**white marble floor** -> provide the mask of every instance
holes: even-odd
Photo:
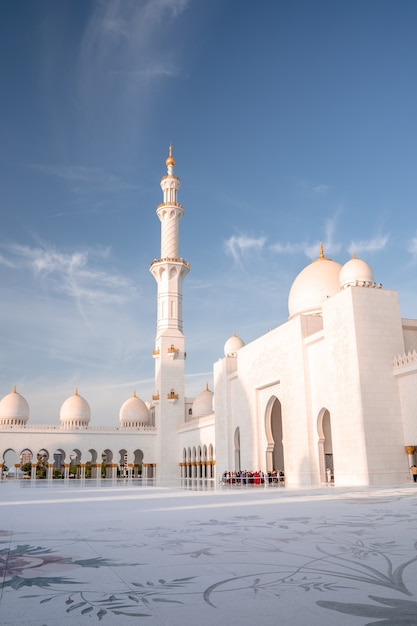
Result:
[[[208,490],[137,486],[133,484],[39,482],[7,480],[0,481],[0,626],[112,625],[181,626],[185,624],[197,626],[309,625],[354,626],[375,625],[394,626],[417,625],[417,485],[377,488],[293,490],[275,487],[227,487]]]

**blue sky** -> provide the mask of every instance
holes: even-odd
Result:
[[[235,331],[247,343],[288,318],[287,297],[294,277],[316,256],[322,240],[326,255],[344,264],[353,250],[373,267],[376,281],[399,292],[403,317],[417,317],[417,179],[416,175],[417,47],[417,3],[413,0],[286,1],[272,0],[16,0],[0,4],[1,137],[0,320],[0,396],[17,387],[30,403],[32,423],[58,422],[60,405],[77,387],[92,407],[92,424],[117,424],[120,405],[134,390],[146,401],[155,391],[153,353],[156,323],[156,286],[148,266],[160,253],[160,232],[155,210],[162,198],[159,183],[171,141],[182,186],[178,197],[186,211],[181,226],[181,255],[192,264],[184,285],[184,326],[187,354],[187,392],[191,397],[212,383],[212,363],[222,356],[224,342]]]

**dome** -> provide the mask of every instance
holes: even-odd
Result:
[[[193,417],[201,417],[213,413],[213,401],[214,393],[210,390],[207,385],[205,390],[200,393],[195,399],[193,403],[192,409]]]
[[[314,315],[321,314],[323,300],[336,294],[339,290],[339,275],[342,266],[338,263],[324,257],[323,249],[321,245],[320,250],[320,257],[314,261],[300,272],[294,281],[290,290],[288,301],[289,315],[290,319],[298,315],[305,314]]]
[[[149,410],[144,402],[136,396],[136,391],[134,391],[133,396],[124,402],[120,409],[119,415],[119,419],[122,427],[128,427],[137,426],[141,424],[148,425],[150,424],[150,419]]]
[[[224,346],[224,355],[231,357],[237,357],[237,351],[245,345],[243,341],[235,334],[227,340]]]
[[[29,418],[29,406],[25,398],[16,392],[16,387],[14,387],[14,391],[3,397],[0,403],[0,424],[7,425],[23,425],[27,423]]]
[[[60,419],[62,427],[68,429],[72,428],[87,427],[90,421],[91,413],[90,407],[87,401],[83,397],[78,394],[78,389],[76,389],[75,393],[71,396],[62,404],[60,412]]]
[[[344,288],[350,285],[368,286],[374,284],[374,277],[373,272],[369,265],[364,261],[353,256],[354,257],[344,264],[340,272],[339,279],[340,287]]]

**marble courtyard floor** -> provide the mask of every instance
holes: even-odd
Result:
[[[396,487],[343,489],[330,487],[296,490],[279,487],[222,487],[206,490],[140,486],[131,483],[91,482],[28,481],[8,479],[0,482],[0,626],[114,625],[183,626],[321,625],[417,625],[417,485],[409,484]]]

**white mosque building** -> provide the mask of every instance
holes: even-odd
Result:
[[[195,398],[185,397],[184,361],[186,357],[182,318],[182,283],[190,268],[179,252],[179,226],[185,210],[177,200],[181,180],[173,174],[175,163],[171,147],[166,161],[167,173],[161,180],[163,199],[156,212],[161,223],[161,255],[149,267],[157,283],[157,330],[153,355],[155,366],[155,396],[145,402],[134,394],[120,407],[119,424],[113,428],[92,426],[89,403],[76,391],[61,407],[59,425],[30,425],[28,402],[15,389],[0,401],[0,476],[5,470],[6,459],[14,458],[15,476],[21,466],[29,464],[31,478],[76,475],[81,478],[115,478],[119,473],[128,478],[154,478],[161,484],[189,478],[219,479],[224,471],[259,470],[265,473],[281,470],[288,486],[318,485],[332,479],[336,485],[398,484],[409,481],[417,447],[417,320],[401,319],[397,292],[378,285],[368,264],[354,257],[342,265],[325,257],[324,251],[295,278],[288,297],[289,320],[247,345],[235,334],[225,342],[223,357],[214,364],[214,390],[205,389]]]

